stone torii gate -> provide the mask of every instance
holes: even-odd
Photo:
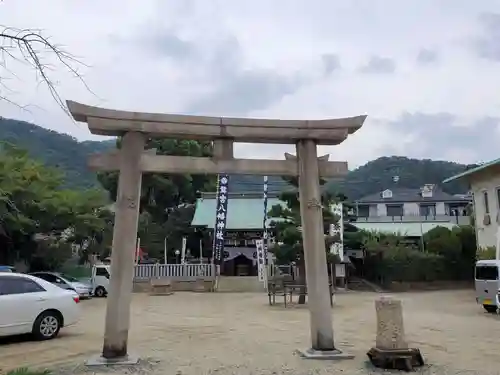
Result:
[[[302,352],[305,357],[339,358],[346,357],[334,345],[324,234],[319,177],[341,177],[347,173],[347,162],[329,161],[324,156],[318,160],[317,145],[338,145],[362,126],[367,116],[322,120],[271,120],[142,113],[105,109],[67,101],[69,110],[76,121],[86,122],[92,134],[108,136],[123,136],[121,149],[107,154],[92,155],[89,162],[91,169],[107,171],[119,170],[119,176],[112,247],[110,289],[107,302],[104,341],[100,363],[130,362],[127,349],[134,264],[142,173],[216,174],[220,173],[235,174],[286,175],[299,176],[300,207],[310,314],[311,348]],[[214,141],[214,154],[213,158],[156,155],[144,150],[146,140],[153,137],[210,141]],[[287,155],[286,160],[254,160],[233,158],[233,142],[281,144],[296,144],[297,157]]]

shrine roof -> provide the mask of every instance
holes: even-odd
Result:
[[[257,230],[262,229],[263,225],[264,208],[262,196],[258,198],[250,197],[229,198],[228,203],[228,211],[226,227],[229,230]],[[210,228],[214,228],[216,207],[217,202],[215,198],[199,198],[196,203],[196,210],[191,225],[196,226],[202,226]],[[268,198],[268,211],[273,205],[285,203],[276,198]],[[269,224],[271,220],[268,220],[268,226]]]

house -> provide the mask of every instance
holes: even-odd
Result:
[[[483,248],[492,246],[496,246],[496,237],[500,219],[500,159],[495,160],[465,171],[464,172],[446,179],[443,183],[447,183],[459,179],[463,179],[469,182],[471,191],[473,196],[473,204],[474,218],[478,247]]]
[[[444,192],[438,186],[431,184],[426,184],[420,188],[414,189],[396,187],[387,189],[381,192],[366,196],[356,201],[356,211],[359,222],[371,222],[375,223],[396,222],[438,222],[458,224],[460,225],[469,223],[468,212],[467,208],[473,198],[467,195],[452,195]]]

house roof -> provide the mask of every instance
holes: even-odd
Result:
[[[447,183],[458,179],[467,178],[479,172],[496,165],[500,164],[500,158],[499,158],[492,161],[485,163],[474,168],[472,168],[463,172],[448,178],[443,181],[443,183]]]
[[[414,202],[451,202],[449,201],[457,202],[469,199],[462,197],[454,196],[443,191],[437,187],[434,187],[432,197],[421,197],[421,189],[399,188],[389,189],[392,193],[392,198],[382,198],[382,192],[368,195],[356,201],[358,203],[391,203]]]
[[[226,229],[231,230],[236,230],[240,229],[251,230],[257,230],[262,229],[263,225],[264,210],[264,206],[262,197],[258,198],[250,197],[231,197],[228,201]],[[196,226],[204,226],[210,228],[214,228],[215,223],[216,203],[216,198],[199,198],[196,203],[196,210],[191,225]],[[277,204],[285,205],[285,203],[276,198],[268,198],[268,210],[273,206]],[[268,220],[268,226],[269,224],[271,220]]]
[[[361,230],[398,234],[403,236],[414,237],[419,237],[438,226],[445,227],[451,230],[452,228],[458,225],[450,222],[380,222],[376,223],[360,222],[351,223]]]

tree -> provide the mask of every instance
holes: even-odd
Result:
[[[78,68],[85,65],[73,55],[64,50],[61,46],[51,42],[40,30],[30,29],[20,29],[9,27],[5,27],[0,33],[0,65],[2,69],[0,99],[6,101],[19,107],[26,107],[14,102],[8,98],[8,93],[12,91],[3,83],[6,78],[19,78],[9,67],[14,63],[19,62],[27,65],[33,68],[39,79],[48,89],[52,97],[61,109],[71,117],[66,107],[65,103],[60,96],[51,77],[51,73],[54,69],[53,65],[47,60],[47,56],[52,59],[55,63],[60,65],[75,77],[79,79],[86,88],[91,91],[78,71]]]
[[[61,188],[63,175],[53,168],[46,167],[41,163],[28,157],[27,152],[8,144],[2,144],[0,152],[0,223],[2,228],[1,245],[6,251],[1,252],[3,257],[0,261],[8,263],[19,257],[29,263],[36,258],[44,258],[43,254],[54,254],[53,247],[58,246],[71,249],[66,245],[72,243],[72,239],[79,238],[82,243],[92,238],[97,232],[101,231],[105,223],[99,212],[106,203],[104,194],[96,190],[82,191],[65,190]]]
[[[298,182],[297,178],[287,178],[287,181],[296,188],[294,191],[287,191],[280,194],[279,199],[285,203],[285,206],[281,205],[275,205],[269,210],[268,217],[272,220],[270,225],[275,234],[276,243],[271,250],[275,256],[278,264],[288,264],[295,262],[299,268],[299,276],[301,280],[301,284],[305,285],[305,275],[304,252],[301,229],[301,225],[300,204],[298,194]],[[325,191],[321,197],[324,227],[324,233],[329,233],[329,229],[332,224],[338,226],[339,217],[335,215],[331,212],[331,206],[337,202],[336,197]],[[333,236],[325,235],[325,245],[327,253],[327,263],[337,263],[339,260],[338,255],[329,253],[330,245],[340,241],[339,236]],[[298,300],[300,304],[305,303],[305,294],[303,289]],[[321,179],[320,184],[322,187],[326,181]]]
[[[163,254],[164,241],[166,237],[169,256],[172,256],[175,249],[180,249],[183,236],[189,237],[198,236],[191,224],[195,209],[194,204],[200,191],[207,190],[215,191],[215,176],[203,175],[155,174],[143,174],[140,202],[141,219],[139,223],[139,236],[141,240],[141,246],[151,255],[160,258]],[[161,139],[149,139],[145,148],[155,148],[157,154],[164,155],[206,157],[212,155],[212,144],[208,142],[201,142],[185,140]],[[116,200],[118,172],[99,173],[98,178],[102,185],[109,193],[112,200]],[[120,148],[120,140],[117,140],[117,147]]]

